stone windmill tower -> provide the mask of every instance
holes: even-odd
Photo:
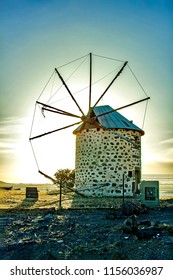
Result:
[[[64,87],[80,112],[79,116],[73,112],[68,112],[51,105],[50,100],[47,104],[37,100],[36,105],[43,114],[45,118],[45,112],[62,115],[65,117],[78,118],[77,122],[34,136],[30,137],[30,141],[55,132],[59,132],[73,126],[79,125],[73,132],[76,136],[75,186],[79,191],[91,196],[117,196],[122,195],[123,188],[126,195],[131,195],[138,190],[138,183],[140,182],[141,170],[141,136],[144,135],[144,131],[120,114],[118,111],[125,108],[147,100],[150,98],[148,97],[145,98],[118,108],[114,109],[107,105],[103,106],[98,106],[99,101],[100,101],[127,65],[127,61],[123,63],[120,69],[111,82],[103,92],[95,104],[91,106],[92,88],[92,55],[90,52],[89,57],[90,64],[89,87],[89,100],[88,113],[85,115],[71,91],[57,68],[55,68],[55,74],[62,83],[61,87]],[[43,172],[39,171],[41,174],[45,174]]]
[[[145,132],[124,117],[119,113],[115,111],[109,106],[98,106],[92,110],[91,115],[94,120],[93,124],[81,125],[73,132],[76,136],[76,164],[75,162],[76,179],[75,183],[77,189],[90,196],[117,196],[122,195],[123,190],[122,186],[124,177],[124,189],[125,195],[131,195],[138,190],[138,185],[140,181],[141,169],[141,137]],[[106,113],[113,111],[112,113],[106,114]]]

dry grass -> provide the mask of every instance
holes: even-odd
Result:
[[[26,199],[26,189],[23,185],[21,189],[20,186],[16,186],[11,190],[7,190],[0,188],[0,209],[16,210],[27,209],[33,209],[50,208],[52,207],[59,208],[60,205],[59,200],[59,194],[57,194],[57,191],[50,191],[47,189],[38,189],[39,191],[38,196],[38,200],[30,200]],[[62,194],[62,202],[61,204],[64,209],[71,208],[83,208],[81,209],[88,208],[119,208],[122,203],[122,198],[109,197],[105,198],[105,197],[101,198],[89,197],[91,198],[81,197],[72,193]],[[166,206],[168,202],[166,197],[163,198],[165,199],[161,199],[160,202],[162,206]],[[135,201],[135,203],[140,200],[137,198],[130,198],[131,201]]]
[[[14,209],[18,210],[23,209],[49,208],[52,207],[59,208],[59,194],[51,194],[51,196],[47,190],[43,190],[39,191],[38,200],[30,200],[26,199],[26,194],[25,190],[0,190],[0,209]],[[104,198],[93,198],[95,197],[87,198],[81,197],[76,195],[72,193],[62,194],[62,202],[61,204],[63,208],[79,208],[96,207],[100,207],[107,208],[116,207],[116,209],[121,202],[122,202],[122,198],[108,198],[110,199]]]
[[[21,190],[0,190],[0,209],[25,209],[30,208],[28,209],[41,208],[46,208],[51,206],[54,207],[58,205],[58,200],[56,195],[49,195],[48,196],[47,191],[40,191],[39,194],[38,200],[30,200],[26,199],[26,192],[24,188]]]

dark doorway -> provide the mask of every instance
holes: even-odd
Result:
[[[141,178],[140,169],[135,169],[135,192],[138,192],[139,191],[138,186],[138,185],[140,182]]]

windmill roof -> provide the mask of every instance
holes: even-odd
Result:
[[[104,105],[102,106],[98,106],[93,109],[93,112],[94,114],[97,118],[100,125],[108,129],[122,129],[131,130],[140,131],[142,135],[144,135],[144,131],[137,126],[131,121],[130,121],[118,112],[116,111],[115,111],[111,113],[107,114],[104,113],[107,113],[113,110],[113,108],[108,105]],[[75,132],[80,131],[82,125],[75,130]],[[104,115],[99,117],[100,114],[104,114],[106,115]]]

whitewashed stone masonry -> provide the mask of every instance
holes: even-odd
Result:
[[[77,189],[89,196],[121,196],[123,193],[123,173],[124,175],[124,185],[125,187],[124,192],[125,196],[132,196],[135,190],[136,178],[136,169],[140,174],[141,168],[141,132],[132,130],[120,129],[105,130],[103,129],[92,128],[88,130],[84,129],[76,134],[76,143],[75,184]],[[118,133],[134,142],[138,145],[137,147],[114,134],[114,132]]]

